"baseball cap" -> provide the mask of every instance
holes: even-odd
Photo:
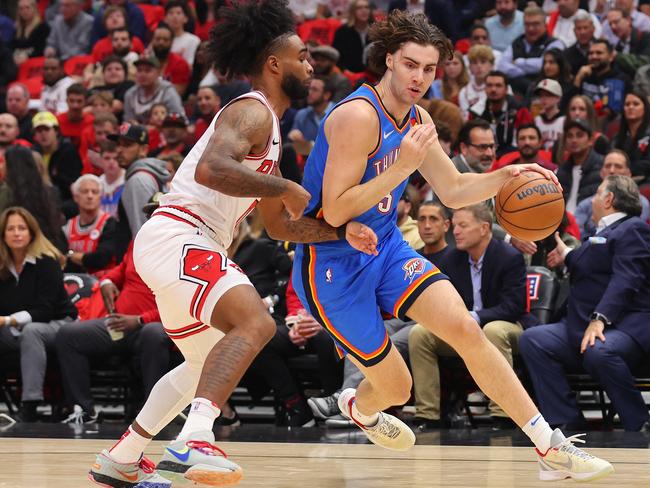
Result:
[[[587,133],[590,137],[592,134],[592,130],[589,124],[586,120],[582,119],[573,119],[567,121],[565,127],[565,132],[568,132],[569,129],[576,127]]]
[[[309,49],[312,56],[319,55],[330,59],[335,62],[338,62],[340,55],[339,51],[335,48],[331,46],[323,45],[319,45]]]
[[[161,64],[159,60],[155,56],[151,56],[144,54],[142,54],[133,64],[136,66],[145,64],[159,69],[161,68]]]
[[[116,142],[120,139],[127,139],[142,145],[149,143],[148,130],[144,127],[139,125],[127,123],[124,123],[120,126],[117,134],[111,134],[107,136],[108,139]]]
[[[559,97],[563,97],[563,91],[561,86],[559,82],[555,80],[546,78],[539,82],[536,87],[535,92],[536,93],[541,90],[545,91],[551,94]]]
[[[167,115],[162,123],[163,128],[164,126],[187,127],[188,125],[188,121],[184,114],[173,112]]]
[[[44,111],[36,114],[32,119],[32,126],[34,130],[38,127],[43,126],[51,128],[59,126],[58,120],[54,114],[48,111]]]

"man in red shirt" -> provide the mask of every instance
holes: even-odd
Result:
[[[88,126],[92,125],[93,117],[92,113],[84,113],[83,110],[86,104],[86,99],[87,93],[83,85],[76,83],[67,88],[66,99],[68,107],[68,111],[57,115],[61,135],[69,139],[79,152],[81,141],[81,136],[84,129]]]
[[[92,52],[93,59],[95,63],[100,63],[108,56],[114,54],[121,58],[125,58],[130,52],[135,52],[135,58],[144,51],[144,46],[141,40],[137,37],[132,36],[127,27],[123,26],[112,30],[108,36],[102,39],[93,47]]]
[[[183,157],[187,156],[192,147],[186,143],[188,136],[188,121],[184,114],[172,112],[165,117],[161,129],[165,144],[162,146],[149,152],[148,156],[158,158],[175,154],[181,155]]]
[[[201,137],[208,127],[214,117],[221,107],[221,99],[214,86],[203,86],[205,87],[200,87],[197,93],[197,103],[199,115],[195,123],[194,130],[194,141],[196,142]]]
[[[189,65],[182,56],[171,52],[174,35],[168,26],[161,24],[155,30],[151,41],[150,48],[157,59],[160,61],[162,74],[163,78],[173,84],[182,98],[190,80],[191,71]]]

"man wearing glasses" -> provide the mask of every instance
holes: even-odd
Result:
[[[459,132],[458,136],[460,153],[451,159],[460,173],[485,173],[492,165],[495,158],[495,139],[492,129],[487,121],[480,118],[471,120],[464,125]]]

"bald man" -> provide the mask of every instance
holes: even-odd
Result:
[[[19,137],[26,140],[31,140],[32,129],[31,114],[28,107],[30,96],[29,92],[25,85],[18,83],[13,83],[7,91],[6,98],[6,104],[7,112],[15,116],[16,117],[19,129]]]

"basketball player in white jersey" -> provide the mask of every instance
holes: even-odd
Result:
[[[224,404],[258,352],[274,334],[276,327],[258,294],[237,265],[225,256],[235,228],[257,206],[271,237],[296,242],[314,242],[346,239],[353,247],[370,254],[376,253],[376,235],[367,227],[355,221],[336,229],[322,221],[301,217],[311,195],[299,185],[277,176],[281,150],[279,118],[294,99],[306,97],[313,70],[307,60],[307,49],[293,30],[293,17],[284,0],[265,0],[224,9],[222,22],[211,33],[214,65],[228,76],[248,75],[254,90],[224,107],[185,159],[172,181],[170,193],[160,198],[160,206],[136,236],[133,259],[138,273],[155,294],[163,325],[185,357],[185,362],[159,380],[135,421],[117,444],[99,454],[90,472],[91,480],[108,487],[169,488],[169,478],[182,478],[212,486],[236,482],[242,477],[242,469],[214,445],[213,424]],[[191,402],[190,412],[180,435],[166,449],[157,474],[152,462],[143,457],[143,451],[151,439]]]

